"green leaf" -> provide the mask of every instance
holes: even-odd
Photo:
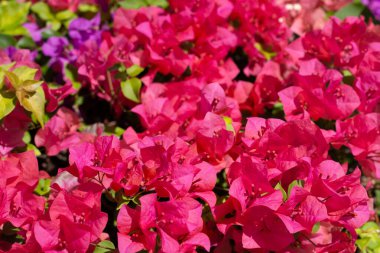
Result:
[[[230,131],[235,133],[235,130],[232,124],[233,122],[231,118],[227,116],[223,116],[224,121],[226,126],[226,130]]]
[[[287,194],[289,197],[292,190],[295,186],[303,187],[303,181],[301,180],[295,180],[289,184]]]
[[[96,12],[94,13],[98,12],[98,9],[96,5],[84,4],[80,4],[78,8],[79,11],[82,12]]]
[[[380,250],[380,241],[379,230],[379,226],[376,222],[371,221],[366,223],[360,228],[355,230],[358,234],[359,238],[356,242],[356,244],[360,249],[361,251],[366,252],[379,252]]]
[[[13,65],[14,67],[15,62],[11,62],[13,63],[0,65],[0,88],[1,90],[4,84],[4,78],[6,74],[6,70],[7,72]]]
[[[119,137],[122,136],[125,130],[125,129],[122,128],[118,126],[116,126],[114,130],[115,135]]]
[[[272,52],[268,50],[265,48],[264,47],[261,43],[255,43],[254,45],[257,50],[267,59],[265,60],[269,60],[272,59],[275,55],[276,57],[276,52]]]
[[[110,241],[108,240],[104,240],[106,241],[102,241],[97,244],[95,249],[94,252],[95,253],[104,253],[115,252],[115,248],[114,244]]]
[[[362,238],[357,240],[355,243],[359,248],[362,251],[366,252],[366,248],[367,248],[370,241],[370,238],[366,237],[368,238]]]
[[[320,227],[320,222],[318,222],[314,224],[312,229],[312,233],[317,233]]]
[[[137,103],[140,102],[140,98],[139,97],[140,91],[142,84],[140,79],[136,78],[130,78],[125,81],[121,82],[121,87],[123,95],[127,98]]]
[[[35,3],[31,8],[31,10],[39,16],[42,20],[46,21],[50,21],[56,19],[51,11],[49,6],[45,3],[40,1],[40,2]]]
[[[352,16],[358,16],[362,13],[365,8],[365,7],[363,4],[359,3],[352,3],[345,6],[338,11],[336,12],[334,16],[338,17],[338,18],[343,20],[344,19],[347,17]]]
[[[30,3],[19,3],[15,1],[7,1],[9,2],[3,1],[0,6],[0,33],[4,34],[13,35],[23,35],[27,33],[27,30],[22,26],[27,20],[27,16],[29,11]]]
[[[61,23],[57,20],[53,20],[49,22],[48,22],[51,26],[52,30],[57,31],[61,28]]]
[[[7,47],[16,45],[16,41],[17,42],[12,36],[4,34],[0,34],[0,48],[7,48]]]
[[[60,36],[60,34],[56,31],[48,29],[49,30],[46,30],[42,31],[42,35],[43,39],[47,39],[54,36]]]
[[[283,200],[284,202],[287,198],[288,197],[286,192],[282,186],[280,182],[278,183],[277,184],[274,189],[279,190],[280,190],[283,196]]]
[[[73,13],[73,12],[69,10],[65,10],[65,11],[58,12],[55,17],[56,17],[57,20],[62,21],[68,20],[72,19],[76,17],[75,13]]]
[[[137,9],[148,5],[147,4],[144,0],[124,0],[117,3],[122,7],[128,9]]]
[[[147,4],[150,6],[157,6],[163,8],[167,8],[169,5],[167,1],[168,0],[146,0]]]
[[[15,107],[16,103],[15,102],[15,94],[10,92],[6,93],[5,91],[1,91],[0,94],[0,120],[12,112]]]
[[[16,44],[16,47],[21,48],[31,49],[36,47],[36,45],[32,38],[27,36],[22,37]]]
[[[26,144],[31,142],[31,136],[29,132],[27,130],[24,134],[23,139],[22,139],[25,144],[26,142]]]
[[[33,80],[35,76],[36,72],[37,74],[38,69],[31,68],[26,66],[20,66],[13,70],[12,73],[14,73],[18,78],[21,82],[28,80]]]
[[[40,150],[34,145],[29,143],[28,143],[26,147],[28,151],[30,151],[28,150],[34,151],[35,155],[36,156],[40,156],[41,154]]]
[[[131,77],[135,77],[137,76],[144,71],[144,68],[141,67],[137,65],[134,65],[128,68],[127,69],[127,74]]]
[[[74,88],[74,89],[79,90],[81,87],[81,83],[77,81],[76,82],[76,77],[77,73],[73,72],[76,70],[72,70],[69,65],[66,65],[65,68],[65,76],[71,81]]]
[[[40,179],[37,186],[36,187],[34,191],[37,194],[41,196],[47,195],[50,191],[50,187],[51,181],[48,177],[47,179]]]

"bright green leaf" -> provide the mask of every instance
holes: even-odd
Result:
[[[118,137],[122,136],[122,134],[123,134],[125,130],[123,128],[116,126],[114,130],[115,135],[119,136]]]
[[[6,93],[5,91],[1,91],[0,94],[0,120],[12,112],[15,107],[15,94],[10,92]]]
[[[136,78],[131,78],[124,81],[121,84],[121,86],[122,92],[125,97],[135,102],[140,102],[140,98],[139,97],[140,91],[142,84],[140,79]]]
[[[63,10],[65,11],[58,12],[56,15],[56,19],[60,21],[69,20],[75,18],[76,14],[69,10]]]
[[[230,131],[235,133],[235,130],[232,124],[233,122],[231,118],[227,116],[223,116],[224,121],[226,126],[226,130]]]
[[[31,142],[31,136],[29,132],[27,130],[24,134],[23,139],[22,139],[25,144],[26,142],[26,144]]]
[[[35,191],[35,193],[41,196],[48,194],[50,192],[50,188],[51,180],[47,178],[48,179],[40,179],[37,186],[36,187],[34,191]]]
[[[57,31],[61,28],[61,24],[58,20],[54,20],[48,23],[51,25],[52,30]]]
[[[257,50],[268,60],[272,59],[272,58],[277,55],[276,54],[275,52],[267,51],[269,50],[265,49],[263,45],[259,43],[255,43],[254,45]]]
[[[78,8],[79,11],[82,12],[94,12],[94,13],[98,12],[98,9],[96,5],[84,4],[80,4]]]
[[[37,74],[38,69],[31,68],[26,66],[22,66],[18,67],[12,71],[18,78],[21,82],[24,81],[29,80],[33,80],[35,76],[36,72]]]
[[[30,3],[19,3],[15,1],[3,1],[0,6],[0,33],[4,34],[13,35],[23,35],[27,33],[27,30],[22,26],[27,20],[27,16],[29,11]]]
[[[28,143],[26,147],[28,151],[31,150],[29,151],[34,151],[35,155],[36,156],[40,156],[41,154],[40,150],[34,145],[29,143]]]
[[[107,240],[103,241],[102,241],[97,244],[95,249],[94,252],[95,253],[108,253],[113,252],[115,251],[115,247],[113,243],[111,241]]]
[[[128,9],[137,9],[148,5],[147,4],[144,0],[124,0],[117,3],[122,7]]]
[[[167,1],[168,0],[146,0],[147,4],[150,6],[157,6],[163,8],[167,8],[169,5]]]
[[[342,20],[350,16],[358,16],[362,13],[365,8],[365,7],[363,4],[359,3],[352,3],[345,6],[335,13],[335,16]]]
[[[312,233],[317,233],[319,230],[320,226],[320,222],[318,222],[314,224],[312,229]]]
[[[141,67],[137,65],[132,65],[131,67],[127,68],[127,74],[131,77],[135,77],[137,76],[144,71],[144,68]]]

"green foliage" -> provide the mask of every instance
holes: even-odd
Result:
[[[14,92],[5,90],[1,90],[3,88],[4,84],[4,79],[6,71],[10,69],[14,64],[15,63],[10,63],[12,64],[8,64],[2,65],[0,66],[0,105],[2,105],[0,108],[0,120],[12,112],[16,105],[15,94]]]
[[[34,80],[34,77],[38,69],[34,69],[24,66],[22,66],[17,68],[12,71],[4,71],[6,77],[7,77],[15,91],[15,94],[21,106],[28,111],[30,111],[37,120],[43,127],[44,124],[44,117],[45,95],[41,85],[44,82],[40,81]],[[7,104],[8,105],[7,112],[13,110],[12,104],[9,100]],[[7,98],[11,99],[11,95]]]
[[[303,180],[295,180],[289,184],[287,191],[285,190],[279,181],[275,187],[276,190],[280,190],[283,196],[283,201],[286,201],[290,195],[290,194],[292,190],[295,186],[303,187],[304,183]]]
[[[145,70],[141,67],[137,65],[134,65],[126,69],[127,73],[130,77],[135,77],[137,76]]]
[[[378,216],[380,216],[380,189],[376,188],[379,186],[379,182],[377,182],[374,188],[375,188],[374,194],[375,192],[374,200],[375,210]]]
[[[27,16],[29,11],[30,3],[19,3],[15,1],[2,1],[0,4],[0,34],[13,35],[23,35],[27,34],[27,30],[22,26],[27,20]]]
[[[94,252],[95,253],[105,253],[116,252],[114,244],[110,241],[109,240],[105,240],[100,242],[96,245]]]
[[[371,221],[366,223],[360,228],[355,230],[358,234],[359,238],[356,242],[356,244],[360,250],[360,251],[364,253],[369,252],[373,253],[378,252],[380,252],[380,229],[379,225],[374,222]]]
[[[123,0],[125,1],[120,1],[118,4],[122,7],[128,9],[137,9],[142,7],[151,6],[155,6],[163,8],[167,8],[169,5],[167,1],[168,0]]]
[[[50,193],[50,189],[51,179],[47,179],[49,178],[45,179],[40,179],[37,186],[36,187],[34,191],[37,194],[41,196],[42,196],[46,195]]]
[[[280,190],[283,196],[283,201],[286,201],[288,197],[287,193],[286,192],[282,186],[280,182],[278,183],[277,184],[274,189],[279,190]]]
[[[358,16],[362,13],[365,8],[365,7],[362,3],[358,2],[354,2],[345,6],[335,13],[335,16],[342,20],[350,16]]]
[[[98,7],[95,5],[85,4],[81,4],[78,6],[78,10],[81,12],[90,12],[94,13],[98,12]]]
[[[255,43],[255,47],[267,60],[271,60],[272,58],[276,56],[276,52],[271,52],[273,51],[269,50],[263,46],[263,45],[259,43]]]
[[[312,233],[317,233],[319,230],[320,226],[320,222],[318,222],[314,224],[312,229]]]
[[[121,87],[123,95],[127,98],[137,103],[140,102],[140,91],[142,84],[140,79],[133,77],[129,79],[128,79],[125,81],[121,82]]]
[[[47,4],[43,2],[36,2],[31,8],[32,11],[37,14],[39,18],[51,25],[53,31],[58,31],[61,27],[63,23],[66,26],[68,26],[69,22],[76,17],[76,14],[69,10],[66,10],[55,13],[52,12]]]
[[[72,68],[68,65],[66,65],[64,71],[65,71],[65,75],[71,82],[73,86],[76,90],[79,90],[81,87],[81,83],[77,81],[77,74],[73,68]]]
[[[223,116],[224,121],[226,126],[226,130],[230,131],[235,133],[235,130],[232,124],[233,122],[231,118],[227,116]]]
[[[14,93],[4,91],[0,91],[0,106],[1,104],[0,111],[0,120],[12,112],[15,107],[16,103]]]
[[[16,39],[9,35],[4,34],[0,34],[0,48],[6,48],[10,46],[14,46],[17,42],[16,43]]]

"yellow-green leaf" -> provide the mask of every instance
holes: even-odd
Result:
[[[269,60],[272,59],[275,55],[276,57],[276,52],[272,52],[266,49],[263,45],[259,43],[255,43],[254,45],[257,50],[261,53],[263,54],[263,56],[267,59],[265,60]]]
[[[35,193],[41,196],[47,195],[50,191],[50,189],[51,179],[47,178],[45,179],[41,178],[38,183],[34,191]]]
[[[4,83],[5,71],[8,71],[15,63],[16,62],[11,62],[13,63],[1,65],[0,68],[0,90],[3,87]]]
[[[227,116],[223,116],[224,121],[226,126],[226,130],[230,131],[235,133],[235,130],[232,123],[233,123],[232,119],[231,118]]]
[[[34,145],[29,143],[26,145],[26,149],[28,150],[32,150],[35,154],[35,156],[40,156],[41,154],[40,150]]]
[[[132,65],[131,67],[127,68],[127,74],[131,77],[135,77],[137,76],[144,71],[144,68],[141,67],[137,65]]]
[[[61,23],[57,20],[53,19],[55,20],[53,20],[50,22],[48,23],[50,24],[53,31],[58,31],[61,27]]]
[[[29,11],[30,3],[19,3],[15,1],[3,1],[0,5],[0,33],[10,35],[22,35],[27,33],[27,30],[22,26],[27,20],[27,16]]]
[[[21,87],[21,83],[18,77],[13,73],[9,71],[5,71],[5,76],[6,76],[13,87],[13,88],[17,90],[18,89]]]
[[[1,91],[0,94],[0,120],[12,112],[15,107],[15,96],[14,94],[9,92],[7,94],[5,91]]]
[[[140,91],[142,84],[140,79],[136,78],[131,78],[124,81],[121,84],[121,86],[122,92],[125,97],[135,102],[140,102],[140,98],[139,97]]]
[[[60,20],[61,21],[73,19],[75,17],[75,13],[71,12],[73,11],[67,10],[63,10],[65,11],[58,12],[56,15],[56,19]]]
[[[38,121],[43,127],[44,123],[44,116],[45,96],[42,87],[38,87],[35,92],[30,93],[26,92],[22,92],[21,94],[16,94],[19,100],[21,105],[28,111],[32,112]]]
[[[42,2],[36,2],[31,8],[31,10],[39,16],[42,20],[49,21],[54,19],[54,16],[51,11],[49,6],[46,3]]]
[[[13,73],[20,79],[18,80],[24,81],[29,80],[33,80],[35,76],[36,72],[37,74],[38,69],[31,68],[26,66],[21,66],[16,68],[11,72]]]
[[[44,81],[31,80],[27,80],[22,83],[22,89],[27,92],[33,92],[39,87],[40,87],[43,82]]]

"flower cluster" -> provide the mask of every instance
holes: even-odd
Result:
[[[353,252],[357,249],[371,249],[379,244],[375,231],[368,232],[380,215],[380,105],[380,28],[372,16],[360,16],[361,11],[368,12],[376,5],[370,1],[357,1],[173,0],[110,1],[106,0],[50,0],[46,1],[11,1],[0,5],[0,12],[9,23],[0,21],[0,92],[0,252],[239,252]]]

